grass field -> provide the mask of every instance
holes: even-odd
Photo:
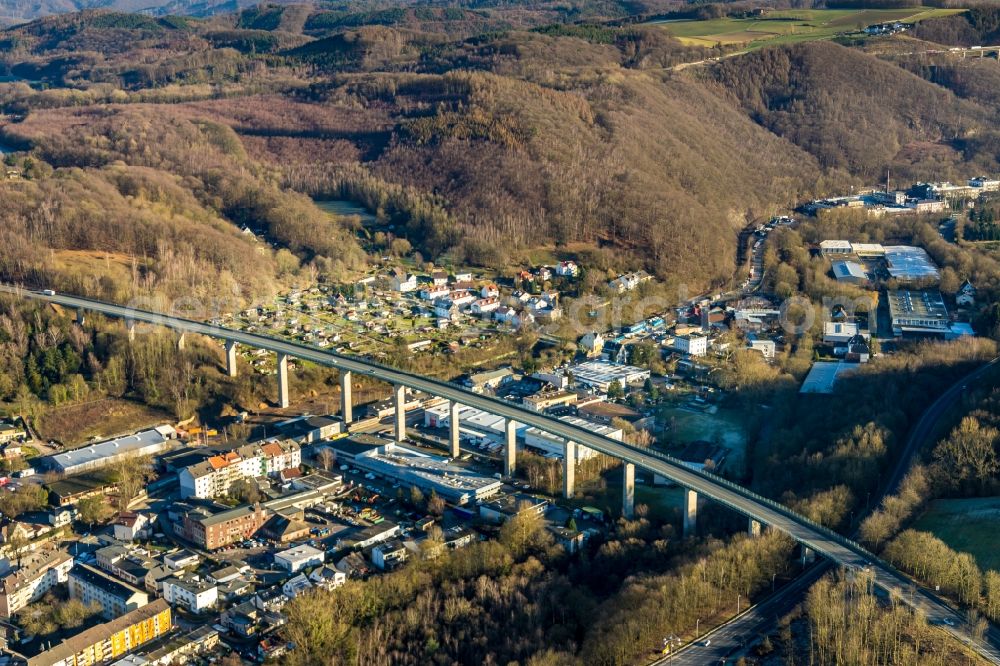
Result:
[[[761,17],[743,19],[737,18],[723,18],[707,20],[687,20],[658,23],[685,44],[708,47],[721,46],[744,46],[751,49],[769,45],[829,39],[841,34],[856,32],[868,25],[893,21],[912,23],[923,20],[963,12],[961,9],[918,8],[905,9],[871,10],[795,10],[773,11]]]
[[[719,442],[731,450],[725,467],[737,474],[742,473],[745,463],[747,440],[746,426],[741,414],[732,410],[720,409],[714,414],[693,411],[680,408],[667,410],[668,436],[671,441],[677,444],[678,449],[682,449],[685,445],[695,441],[702,440]]]
[[[1000,497],[986,498],[935,500],[913,526],[917,530],[931,532],[955,550],[969,553],[973,555],[982,569],[1000,570],[1000,548],[998,548],[997,533],[1000,528]]]

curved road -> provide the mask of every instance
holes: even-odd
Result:
[[[598,435],[582,428],[501,400],[473,393],[456,385],[413,374],[366,360],[268,336],[223,328],[196,321],[83,298],[0,285],[0,293],[40,300],[79,310],[96,312],[134,324],[140,322],[229,341],[290,356],[325,366],[369,376],[387,383],[404,386],[527,424],[668,478],[680,485],[704,495],[740,513],[786,533],[799,543],[839,565],[852,569],[870,567],[875,571],[877,584],[888,591],[906,592],[912,586],[909,580],[854,542],[797,514],[788,508],[725,479],[691,469],[676,459],[650,450],[642,449]],[[953,612],[936,599],[919,595],[900,594],[906,601],[922,608],[930,619],[953,616]],[[995,663],[1000,664],[1000,648],[984,644],[983,653]]]

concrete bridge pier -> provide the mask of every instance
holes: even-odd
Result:
[[[626,519],[632,519],[634,515],[635,485],[635,464],[625,462],[623,466],[623,507],[622,511],[623,515]]]
[[[287,354],[278,352],[277,357],[278,400],[279,408],[287,408],[290,404],[290,397],[288,371],[288,358]]]
[[[85,310],[82,308],[77,308],[76,313],[76,323],[82,327],[85,323],[86,319]]]
[[[752,518],[749,518],[748,523],[748,532],[751,537],[759,537],[761,534],[761,522]]]
[[[178,351],[184,351],[186,347],[185,333],[181,332],[178,338],[177,347]]]
[[[504,425],[504,429],[503,466],[503,473],[505,477],[512,477],[516,469],[516,422],[511,419],[506,419]]]
[[[577,443],[566,439],[564,450],[563,491],[564,498],[570,499],[574,496],[575,490],[575,481],[576,451]]]
[[[683,537],[691,537],[695,535],[697,527],[697,519],[698,497],[697,492],[689,489],[684,489],[684,495],[683,518]]]
[[[353,422],[352,372],[341,369],[339,377],[340,381],[341,416],[345,425]]]
[[[130,343],[135,341],[135,336],[136,322],[133,320],[126,320],[126,326],[128,334],[128,339]]]
[[[815,551],[808,547],[800,543],[801,559],[802,565],[803,567],[815,561]]]
[[[237,376],[237,343],[233,340],[225,340],[226,364],[226,370],[227,376],[233,378]]]
[[[405,390],[405,386],[401,385],[393,385],[394,425],[394,437],[396,442],[403,442],[406,438],[406,422],[405,405],[406,399]]]
[[[461,406],[459,403],[452,401],[449,406],[449,455],[453,458],[457,458],[461,455],[460,446],[460,410]]]

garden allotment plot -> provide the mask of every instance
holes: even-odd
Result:
[[[838,35],[856,32],[869,25],[896,21],[912,23],[927,19],[958,13],[964,10],[927,9],[919,8],[884,10],[792,10],[770,12],[763,16],[751,18],[721,18],[717,19],[663,22],[659,24],[685,44],[708,47],[723,46],[744,46],[751,50],[765,45],[829,39]]]

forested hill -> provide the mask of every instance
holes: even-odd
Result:
[[[777,49],[768,49],[723,62],[709,73],[737,97],[743,109],[763,126],[814,155],[823,167],[844,169],[873,182],[897,161],[902,173],[920,180],[941,180],[943,174],[951,177],[958,166],[970,164],[983,171],[995,170],[997,156],[984,138],[997,135],[996,114],[970,101],[961,100],[946,89],[903,71],[896,65],[829,42],[818,42]]]
[[[711,65],[677,70],[675,65],[719,56],[719,50],[681,44],[657,26],[563,25],[467,34],[488,11],[404,12],[426,23],[456,21],[456,35],[422,29],[419,21],[398,27],[377,13],[366,19],[316,19],[316,10],[266,6],[208,20],[93,12],[46,18],[0,34],[0,71],[26,80],[0,85],[0,106],[6,115],[0,141],[31,148],[38,182],[63,176],[100,178],[128,197],[120,171],[139,170],[147,184],[167,178],[192,196],[188,214],[237,228],[251,221],[315,271],[341,271],[359,265],[349,221],[340,220],[319,236],[303,230],[322,219],[303,196],[290,208],[279,203],[292,189],[307,194],[347,196],[379,213],[424,256],[504,267],[528,260],[539,247],[584,259],[587,266],[612,271],[643,267],[666,279],[701,286],[732,274],[738,229],[808,197],[869,183],[889,167],[898,178],[954,179],[998,170],[996,107],[987,98],[929,81],[933,76],[846,46],[823,42],[768,48]],[[142,246],[115,246],[116,252],[158,260],[154,224]],[[67,244],[81,218],[64,214],[66,228],[56,240],[34,235],[34,242]],[[53,271],[19,257],[19,272]],[[90,250],[110,244],[76,231]],[[6,232],[18,236],[26,225],[13,219]],[[205,164],[187,158],[191,151],[212,156]]]

